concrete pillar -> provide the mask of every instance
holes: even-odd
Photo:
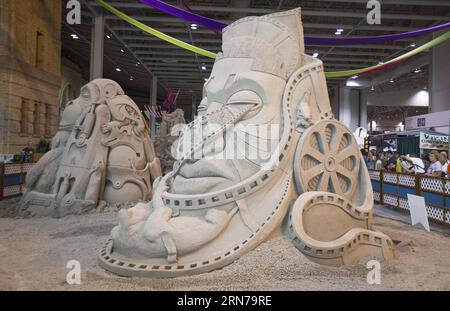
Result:
[[[430,57],[429,88],[429,94],[430,112],[432,113],[450,110],[450,81],[449,77],[450,73],[450,63],[447,56],[450,54],[450,43],[448,40],[431,49]],[[443,127],[435,128],[436,131],[446,133],[450,133],[450,119],[449,121],[449,127]],[[433,39],[446,32],[442,31],[433,34]]]
[[[330,103],[333,114],[336,119],[339,119],[339,88],[337,85],[330,90],[329,98],[330,96]]]
[[[155,107],[157,106],[157,77],[153,75],[152,79],[151,98],[151,105]],[[155,115],[152,114],[151,123],[151,138],[154,139],[156,135],[156,119]]]
[[[195,119],[197,115],[197,108],[196,97],[193,93],[192,98],[192,102],[191,117],[192,121],[195,120]]]
[[[430,57],[431,57],[430,63],[429,82],[430,106],[431,112],[438,112],[450,110],[450,63],[449,59],[450,51],[450,41],[448,40],[431,49]],[[446,31],[433,34],[434,38],[444,33]]]
[[[104,31],[105,27],[105,23],[103,14],[94,17],[94,24],[92,29],[91,42],[91,51],[90,74],[90,79],[92,80],[96,79],[103,78],[103,73],[104,51],[104,40],[105,36]]]
[[[359,89],[343,86],[339,87],[339,117],[338,119],[346,125],[352,131],[359,127],[367,127],[367,93],[364,91]]]
[[[359,126],[367,129],[368,127],[368,113],[367,109],[368,103],[368,90],[366,89],[362,89],[364,90],[360,90],[359,110]]]

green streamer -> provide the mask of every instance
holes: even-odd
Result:
[[[160,32],[155,29],[148,26],[132,18],[120,11],[108,4],[102,0],[96,0],[101,6],[113,14],[125,21],[144,31],[165,41],[178,46],[185,49],[204,56],[215,59],[217,54],[197,47],[172,37]]]
[[[383,64],[379,64],[374,66],[369,67],[360,69],[350,70],[344,71],[326,72],[325,75],[328,78],[344,77],[356,75],[360,74],[364,72],[376,69],[408,58],[418,54],[440,44],[444,42],[450,38],[450,31],[449,31],[419,47],[393,59]]]

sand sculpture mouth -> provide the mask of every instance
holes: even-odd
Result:
[[[333,118],[328,97],[322,62],[304,54],[300,9],[258,17],[248,17],[235,22],[223,31],[223,52],[216,61],[210,78],[205,84],[205,97],[200,106],[198,119],[187,126],[178,143],[178,159],[171,172],[155,182],[153,201],[119,212],[119,225],[112,230],[111,238],[100,252],[99,261],[102,267],[117,274],[127,276],[172,277],[202,273],[225,266],[262,243],[288,217],[288,231],[293,243],[302,253],[315,262],[332,266],[351,265],[365,257],[384,259],[394,258],[393,245],[390,239],[382,233],[371,231],[373,197],[368,174],[354,138],[346,127]],[[270,156],[250,159],[243,150],[236,147],[236,153],[244,153],[244,157],[221,159],[194,158],[196,152],[212,144],[220,146],[206,155],[215,155],[228,146],[239,146],[232,138],[242,134],[235,125],[277,126],[277,136],[273,140],[258,134],[252,138],[269,146],[266,150],[250,140],[251,134],[242,139],[248,151],[252,148],[265,151]],[[186,138],[201,127],[205,129],[200,139],[188,146]]]

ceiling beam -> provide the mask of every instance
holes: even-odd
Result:
[[[433,7],[437,6],[446,7],[450,7],[450,2],[446,1],[438,0],[383,0],[381,5],[387,5],[410,6],[428,6]],[[338,3],[356,3],[367,4],[367,0],[314,0],[315,2]]]
[[[243,13],[260,15],[265,14],[270,14],[275,12],[277,10],[260,8],[231,7],[205,6],[193,5],[189,8],[196,12],[210,12],[214,13],[218,12],[225,13]],[[332,17],[336,17],[365,18],[367,15],[367,11],[361,11],[357,12],[339,11],[330,10],[326,11],[322,10],[316,10],[302,9],[302,16],[318,16],[322,17],[327,16]],[[395,14],[383,13],[383,19],[406,20],[428,20],[432,21],[439,20],[450,20],[450,16],[439,16],[419,15]],[[125,3],[119,2],[109,3],[116,7],[142,9],[155,10],[144,4]],[[142,16],[132,16],[133,18],[141,20]],[[221,21],[229,24],[233,21],[227,20],[229,21]],[[107,15],[112,18],[112,15]]]

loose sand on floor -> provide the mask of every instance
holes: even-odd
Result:
[[[426,232],[401,222],[375,217],[375,228],[387,234],[394,240],[403,242],[398,246],[398,260],[382,263],[381,285],[369,285],[366,280],[368,270],[363,263],[352,268],[329,268],[312,263],[296,250],[289,240],[280,233],[234,263],[220,270],[196,276],[166,279],[122,278],[109,273],[97,265],[97,253],[107,239],[112,228],[116,223],[117,212],[109,212],[67,217],[62,219],[44,218],[15,218],[8,213],[17,203],[17,199],[0,202],[1,217],[0,222],[0,290],[450,290],[450,236],[444,233]],[[81,285],[67,285],[65,276],[69,271],[66,266],[69,260],[79,260],[82,270]]]

